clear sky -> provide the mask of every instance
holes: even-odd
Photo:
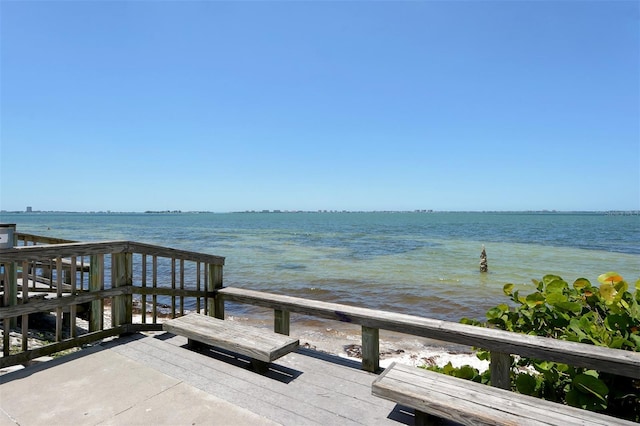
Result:
[[[1,96],[0,209],[68,210],[81,211],[209,210],[218,212],[267,209],[410,210],[640,210],[640,2],[634,1],[14,1],[0,1]]]

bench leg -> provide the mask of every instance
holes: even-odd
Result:
[[[415,417],[414,422],[416,426],[426,426],[437,425],[441,424],[441,418],[434,416],[430,414],[415,410]]]
[[[194,350],[203,349],[206,345],[198,341],[190,339],[188,339],[187,347]]]
[[[269,363],[255,359],[251,359],[251,364],[254,370],[259,373],[264,374],[268,372],[269,370]]]

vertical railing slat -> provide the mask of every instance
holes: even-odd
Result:
[[[90,256],[89,291],[99,291],[104,289],[104,254],[99,254]],[[104,324],[104,299],[102,299],[91,301],[90,326],[90,332],[103,330]]]
[[[132,253],[112,253],[112,288],[119,288],[132,286],[133,279],[132,270]],[[112,302],[112,326],[114,327],[132,323],[132,293],[114,296]]]
[[[199,261],[197,262],[196,263],[196,289],[198,292],[201,291],[201,262]],[[196,312],[200,314],[201,306],[201,299],[200,297],[196,297]]]
[[[365,326],[362,326],[362,369],[371,372],[376,372],[379,368],[379,329]]]
[[[153,255],[152,262],[152,286],[154,289],[157,288],[157,255]],[[152,298],[152,308],[153,322],[157,324],[157,296],[154,291]]]
[[[62,295],[62,287],[63,283],[62,276],[62,259],[60,256],[56,258],[56,275],[55,279],[56,283],[56,297],[61,299]],[[61,307],[56,308],[56,315],[55,338],[58,343],[62,340],[63,310],[62,306]]]
[[[29,273],[28,275],[29,262],[25,261],[22,264],[22,304],[28,303],[29,281]],[[28,314],[23,314],[21,320],[22,342],[22,351],[28,351],[28,318],[29,318]]]
[[[176,265],[175,258],[171,258],[171,289],[174,290],[176,289]],[[175,318],[176,316],[176,298],[175,293],[172,293],[171,300],[171,318]]]
[[[275,309],[274,312],[274,332],[285,335],[290,335],[290,312],[285,310]]]
[[[490,367],[491,385],[498,388],[510,390],[511,383],[510,378],[511,358],[510,354],[496,351],[491,351],[490,356]]]
[[[223,287],[223,280],[222,265],[207,264],[209,272],[208,273],[207,291],[216,292],[214,296],[208,299],[208,315],[213,316],[220,319],[224,319],[224,298],[215,291]]]
[[[180,290],[184,290],[185,286],[185,272],[184,270],[185,266],[184,259],[180,259],[180,278],[179,282]],[[180,297],[180,315],[183,316],[184,314],[184,297],[182,294]]]
[[[147,255],[142,253],[142,258],[141,262],[142,264],[141,271],[142,275],[141,280],[141,287],[146,289],[147,285]],[[143,293],[141,297],[141,319],[143,324],[147,323],[146,322],[146,312],[147,296]]]
[[[71,257],[70,273],[71,295],[74,296],[77,294],[76,282],[77,266],[77,259],[76,255]],[[69,317],[70,337],[75,339],[76,335],[76,326],[77,306],[78,305],[74,304],[69,307]]]

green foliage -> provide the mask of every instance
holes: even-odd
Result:
[[[444,367],[432,366],[422,366],[422,368],[446,374],[452,376],[465,379],[484,384],[488,384],[490,376],[488,371],[479,372],[479,370],[468,365],[464,365],[460,367],[454,367],[449,361]]]
[[[594,286],[586,278],[579,278],[571,286],[557,275],[545,275],[541,281],[533,280],[534,290],[522,296],[514,284],[506,284],[502,289],[512,303],[499,305],[486,312],[487,324],[463,318],[462,323],[484,326],[490,326],[510,331],[620,349],[640,352],[640,279],[636,284],[636,289],[633,294],[628,290],[628,285],[618,273],[611,272],[598,276],[599,286]],[[640,381],[554,362],[522,358],[514,360],[512,371],[512,388],[521,393],[633,420],[640,421]],[[477,373],[482,380],[490,381],[490,376]],[[483,351],[477,354],[485,360],[488,354]]]

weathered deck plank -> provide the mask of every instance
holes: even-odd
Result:
[[[188,339],[163,333],[157,333],[153,336],[130,340],[127,344],[114,346],[113,350],[220,398],[279,423],[304,425],[325,424],[357,425],[412,423],[413,419],[410,415],[393,412],[396,404],[371,396],[371,384],[377,375],[360,370],[359,364],[339,359],[329,363],[330,356],[324,356],[316,352],[300,349],[281,358],[273,364],[268,374],[261,375],[241,366],[248,365],[248,359],[237,358],[227,354],[210,350],[200,352],[184,350]],[[399,417],[393,419],[389,418],[391,412]]]

